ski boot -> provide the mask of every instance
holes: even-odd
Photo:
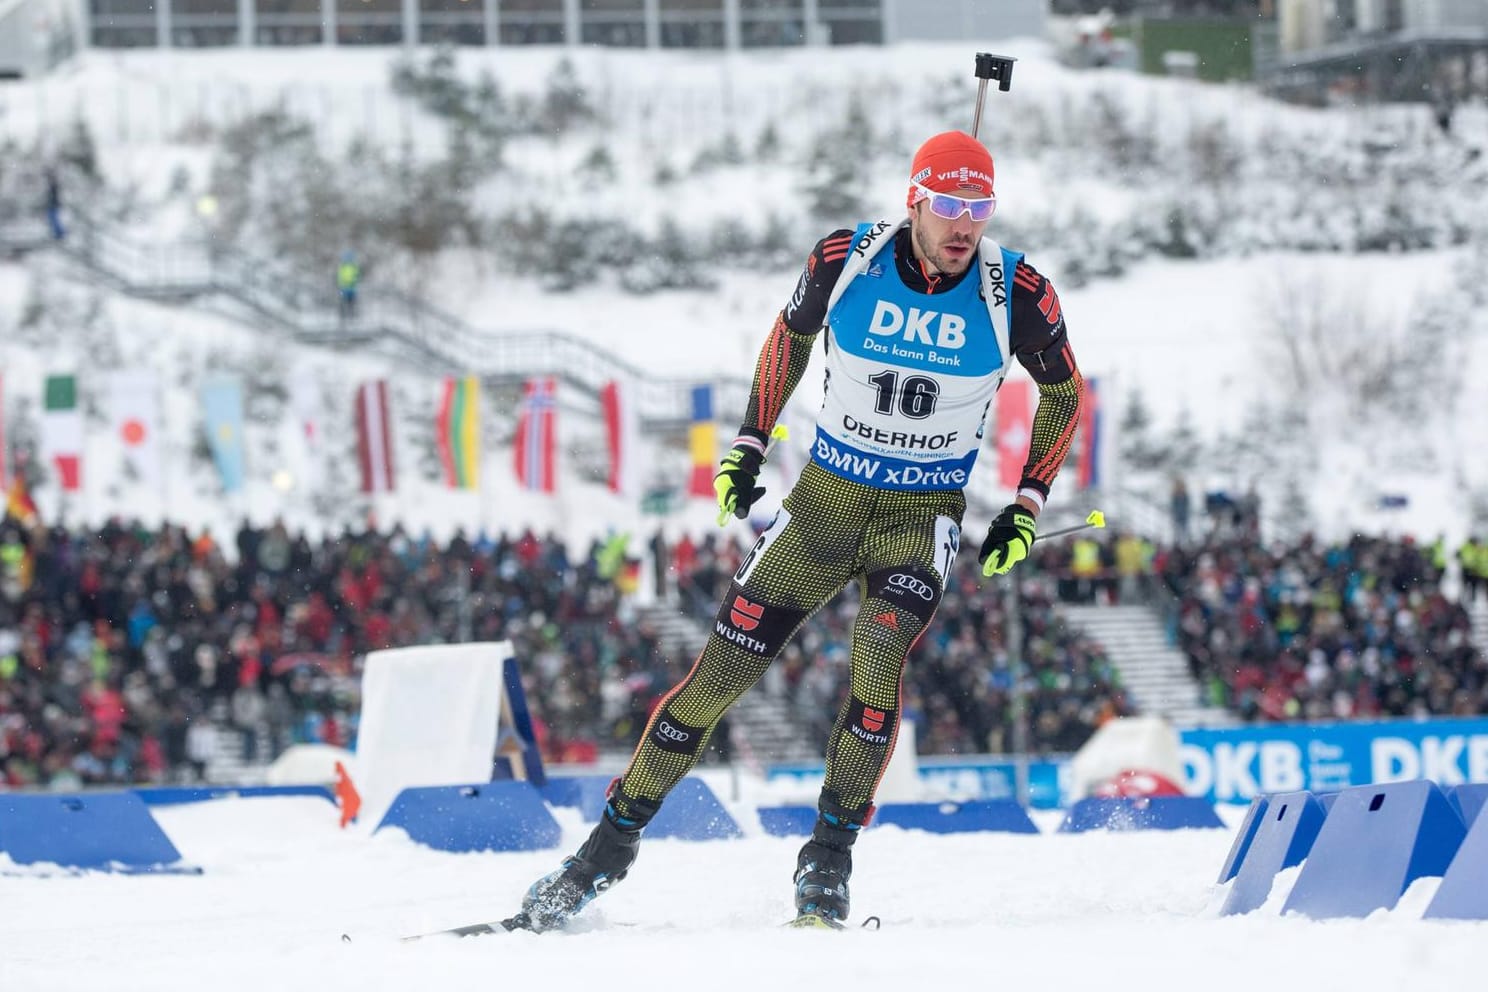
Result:
[[[834,928],[840,927],[849,915],[850,899],[848,882],[852,871],[851,848],[863,823],[847,818],[846,811],[824,801],[811,838],[801,849],[794,878],[797,921],[821,922]]]
[[[611,798],[599,822],[576,854],[565,859],[558,869],[535,882],[524,896],[521,915],[525,928],[540,932],[561,926],[596,897],[624,878],[637,857],[642,831],[660,805],[642,800],[616,799],[618,781],[611,789]],[[620,809],[628,810],[630,816],[621,815]]]

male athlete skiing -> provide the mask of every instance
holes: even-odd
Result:
[[[813,834],[800,851],[794,877],[798,922],[835,927],[848,917],[852,846],[872,815],[874,793],[895,745],[904,660],[936,612],[959,546],[965,486],[980,448],[989,406],[1014,356],[1040,387],[1028,459],[1014,500],[995,517],[977,555],[985,576],[1003,575],[1026,556],[1035,538],[1037,518],[1070,445],[1084,390],[1054,288],[1019,255],[982,236],[995,209],[993,158],[975,137],[953,130],[930,138],[915,154],[909,177],[906,218],[835,231],[816,245],[790,301],[776,320],[758,360],[744,423],[714,478],[721,518],[744,518],[765,490],[756,483],[777,418],[805,372],[815,340],[823,337],[827,364],[826,389],[809,462],[734,578],[705,648],[690,671],[656,706],[626,771],[612,784],[602,819],[576,854],[532,886],[512,924],[542,931],[559,925],[631,870],[643,831],[672,787],[696,764],[714,727],[734,700],[756,683],[804,621],[851,580],[863,595],[851,636],[851,686],[827,741],[825,779]]]

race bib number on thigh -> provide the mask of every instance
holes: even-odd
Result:
[[[791,514],[781,506],[767,528],[760,536],[748,555],[744,558],[734,576],[734,581],[743,586],[748,578],[769,546],[777,539],[791,520]]]
[[[945,516],[937,516],[935,527],[935,542],[936,550],[934,555],[933,564],[940,577],[942,588],[946,586],[950,569],[959,551],[961,528],[952,518]]]

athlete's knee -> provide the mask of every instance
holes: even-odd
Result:
[[[867,575],[866,597],[881,599],[919,621],[920,626],[927,625],[939,606],[943,593],[940,576],[932,569],[916,565],[877,570]]]
[[[730,587],[715,617],[714,634],[749,653],[767,661],[778,655],[806,615],[804,610],[770,605],[735,582]]]

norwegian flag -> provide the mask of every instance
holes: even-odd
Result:
[[[556,381],[552,376],[529,380],[524,387],[524,393],[515,441],[515,465],[517,478],[522,487],[528,490],[552,493],[556,491]]]

